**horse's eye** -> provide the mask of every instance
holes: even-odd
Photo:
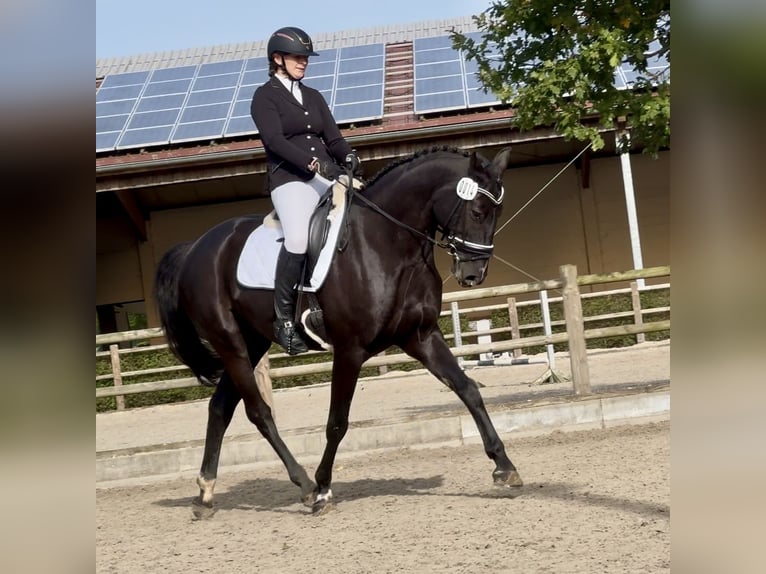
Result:
[[[480,209],[473,208],[471,211],[471,218],[475,221],[480,221],[483,217],[483,213]]]

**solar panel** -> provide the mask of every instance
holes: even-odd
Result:
[[[339,124],[380,118],[383,114],[384,81],[385,69],[384,44],[373,44],[371,45],[347,47],[339,49],[335,88],[331,103],[334,116]]]
[[[223,135],[236,95],[236,88],[240,84],[245,65],[245,60],[201,64],[185,103],[177,125],[174,129],[170,139],[170,143],[219,138]]]
[[[423,50],[432,50],[442,48],[448,48],[452,51],[452,42],[450,37],[446,35],[442,36],[438,36],[416,39],[415,42],[414,47],[416,51]]]
[[[111,75],[105,77],[96,94],[96,151],[100,152],[255,134],[257,130],[250,115],[250,106],[254,91],[268,79],[268,60],[264,58],[252,58]],[[320,91],[326,100],[339,124],[378,119],[383,116],[385,52],[384,43],[335,49],[322,50],[319,55],[311,58],[304,83]]]
[[[106,133],[96,133],[96,151],[106,151],[111,150],[115,148],[117,139],[118,139],[121,132],[117,131],[114,131]]]
[[[113,150],[136,104],[138,98],[150,73],[146,72],[134,72],[123,74],[113,75],[105,77],[96,93],[96,152]]]
[[[155,70],[147,74],[140,91],[136,96],[136,103],[121,133],[115,142],[113,149],[124,149],[140,146],[167,143],[173,128],[176,123],[197,69],[197,66],[185,66],[176,68]],[[119,76],[125,76],[130,74],[117,75],[119,83],[123,81]],[[100,94],[104,86],[102,83]]]
[[[485,93],[476,76],[477,66],[475,62],[467,60],[463,52],[453,49],[450,36],[433,37],[417,39],[413,42],[415,73],[415,113],[429,113],[487,106],[501,102],[491,91]],[[479,33],[471,33],[466,36],[479,40]]]
[[[186,79],[193,78],[195,74],[197,66],[195,65],[188,66],[162,69],[155,70],[152,74],[152,80],[157,82]]]
[[[165,125],[165,126],[145,128],[146,129],[133,129],[125,132],[120,139],[119,144],[115,149],[125,149],[135,147],[140,147],[153,144],[163,144],[168,142],[173,125]]]
[[[415,113],[420,113],[464,109],[466,105],[466,94],[463,59],[460,52],[452,48],[448,36],[417,39],[413,42],[414,73],[415,82],[414,107]]]
[[[660,48],[659,42],[655,40],[651,42],[646,53],[647,74],[641,74],[632,66],[627,62],[623,62],[620,67],[616,69],[614,74],[616,88],[621,89],[632,88],[639,76],[642,76],[653,84],[657,84],[657,80],[665,80],[669,79],[670,69],[670,64],[665,56],[656,54]]]
[[[337,69],[338,49],[329,49],[320,51],[318,56],[312,56],[303,81],[306,85],[318,90],[332,110],[332,98],[335,86]]]
[[[257,87],[264,83],[268,78],[268,58],[253,58],[246,60],[239,86],[237,87],[233,105],[223,133],[226,137],[256,134],[257,130],[250,114],[250,107],[253,95]]]

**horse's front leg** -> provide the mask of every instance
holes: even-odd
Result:
[[[362,364],[369,357],[361,351],[353,352],[340,352],[336,350],[333,363],[330,406],[326,430],[327,443],[321,460],[315,474],[315,480],[317,484],[316,496],[312,510],[313,514],[318,515],[327,511],[332,505],[332,492],[331,487],[333,467],[338,448],[348,429],[348,423],[350,407]]]
[[[455,392],[468,409],[478,428],[487,456],[495,462],[496,467],[493,473],[494,483],[499,486],[522,486],[523,482],[516,468],[510,460],[489,416],[476,383],[463,372],[444,339],[440,330],[435,326],[428,331],[415,333],[403,347],[408,354],[422,363],[438,379]]]

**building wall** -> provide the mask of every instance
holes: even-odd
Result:
[[[123,250],[97,254],[96,259],[96,305],[128,302],[144,299],[141,269],[137,247],[133,247]]]
[[[590,170],[589,186],[584,189],[580,172],[571,165],[495,236],[495,254],[485,286],[502,285],[558,277],[560,264],[575,264],[580,274],[621,271],[633,268],[622,172],[618,157],[592,160]],[[631,159],[644,267],[666,265],[670,263],[669,223],[669,152],[663,152],[656,160],[643,155],[632,155]],[[505,177],[506,200],[499,223],[499,229],[563,168],[564,163],[508,171]],[[460,289],[452,279],[445,283],[445,290]],[[448,258],[442,255],[439,259],[443,269],[448,269]],[[508,262],[512,267],[500,261],[498,257]]]
[[[670,265],[670,152],[662,152],[656,160],[644,155],[632,156],[631,160],[637,199],[639,221],[644,267]]]
[[[251,200],[215,205],[198,206],[155,212],[151,215],[151,239],[153,247],[155,266],[165,252],[179,242],[196,239],[211,227],[229,218],[255,213],[268,213],[272,208],[269,198],[259,200]]]
[[[139,301],[151,298],[154,271],[163,254],[177,243],[195,239],[211,227],[228,218],[248,213],[265,213],[271,209],[270,200],[260,200],[192,207],[154,212],[146,223],[148,237],[146,243],[132,244],[121,241],[124,245],[96,255],[96,305],[112,304]],[[150,327],[159,325],[153,304],[144,305]],[[109,224],[103,223],[104,233],[108,234]],[[116,223],[112,229],[119,227]],[[118,241],[111,242],[118,245]]]
[[[591,160],[589,187],[583,187],[580,171],[571,165],[495,236],[495,253],[484,287],[558,277],[560,264],[576,264],[580,274],[622,271],[633,268],[622,174],[618,156]],[[148,223],[148,242],[142,246],[101,254],[97,258],[97,304],[133,301],[151,297],[152,276],[157,263],[166,250],[178,242],[193,239],[220,221],[247,213],[266,213],[272,209],[269,198],[216,205],[200,206],[154,212]],[[669,229],[669,152],[663,152],[657,160],[640,154],[631,157],[644,267],[665,265],[670,263]],[[503,225],[553,178],[566,164],[553,164],[509,170],[505,175],[506,198],[498,226]],[[450,258],[441,250],[437,250],[437,263],[444,277],[449,276]],[[146,306],[149,325],[158,325],[152,303]],[[444,283],[444,291],[461,290],[453,278]]]

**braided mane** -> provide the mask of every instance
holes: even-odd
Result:
[[[401,165],[412,161],[416,159],[432,153],[443,152],[455,153],[469,158],[470,153],[465,150],[452,146],[443,145],[441,146],[433,146],[429,148],[425,148],[417,151],[407,156],[393,160],[376,173],[374,177],[367,182],[367,187],[371,186],[378,180],[391,171]]]

